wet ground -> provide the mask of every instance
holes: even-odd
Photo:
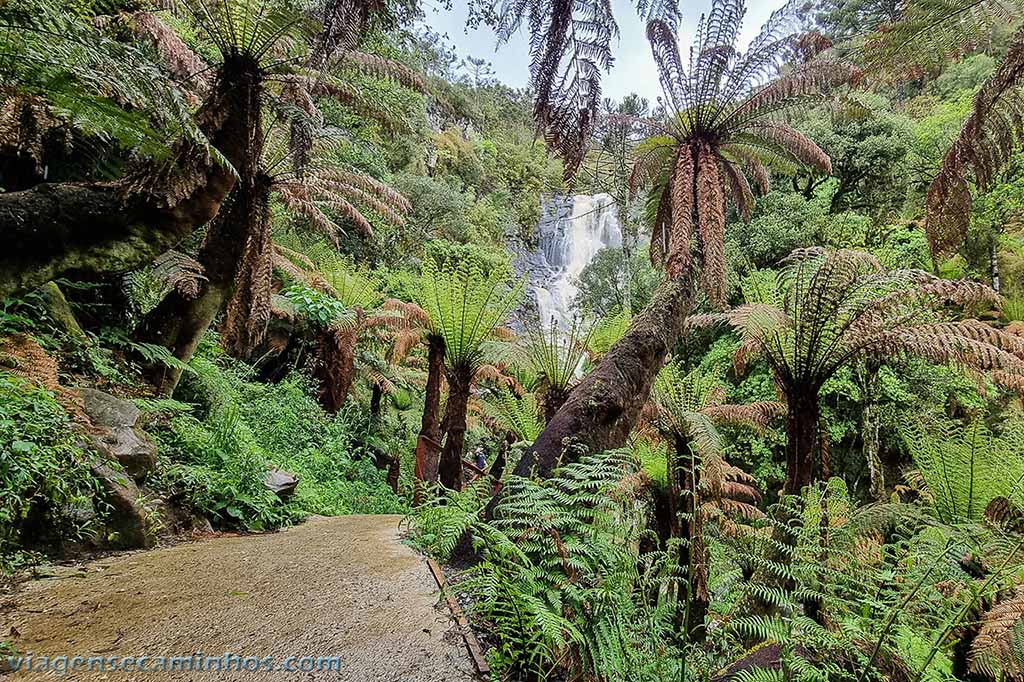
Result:
[[[31,652],[38,666],[43,655],[115,658],[146,656],[146,672],[82,670],[64,673],[12,672],[0,676],[2,682],[26,680],[349,680],[353,682],[469,682],[475,672],[458,630],[445,607],[438,607],[438,588],[421,556],[399,542],[399,516],[314,517],[294,528],[274,534],[213,538],[159,549],[116,556],[70,568],[57,568],[50,577],[25,583],[0,602],[0,641],[9,640],[23,656]],[[160,662],[159,656],[180,656],[188,660]],[[176,669],[163,672],[152,671],[162,665]],[[288,672],[283,667],[314,669]]]

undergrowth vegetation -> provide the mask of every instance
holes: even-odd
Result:
[[[500,43],[528,32],[529,87],[508,88],[488,62],[460,52],[426,23],[467,3],[317,0],[5,0],[0,8],[0,374],[0,571],[5,577],[39,563],[214,532],[275,532],[312,515],[401,514],[410,544],[451,566],[450,583],[484,642],[494,681],[865,682],[1016,682],[1024,679],[1024,23],[1020,3],[1001,0],[773,2],[763,29],[748,35],[744,0],[712,0],[704,17],[674,0],[636,2],[654,69],[630,79],[643,94],[601,93],[599,77],[613,65],[621,2],[469,1],[469,25],[493,29]]]

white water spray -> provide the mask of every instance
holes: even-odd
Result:
[[[574,302],[579,291],[578,277],[601,248],[622,246],[622,235],[614,200],[608,193],[554,198],[546,202],[540,230],[540,250],[548,269],[548,276],[541,282],[533,283],[541,324],[548,325],[552,319],[563,328],[569,325],[575,313]]]

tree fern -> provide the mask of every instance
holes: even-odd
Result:
[[[964,520],[981,521],[989,501],[1002,496],[1017,506],[1024,505],[1024,434],[1019,424],[1007,423],[1002,434],[993,433],[979,417],[963,425],[941,417],[927,421],[906,420],[900,427],[900,433],[906,444],[934,502],[936,512],[943,521],[950,522]]]

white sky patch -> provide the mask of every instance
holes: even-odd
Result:
[[[475,30],[467,30],[465,26],[468,12],[466,0],[452,0],[452,10],[445,10],[437,0],[424,0],[425,24],[434,31],[447,36],[447,42],[454,45],[460,58],[468,56],[485,59],[490,62],[498,80],[517,88],[526,87],[529,77],[528,38],[522,29],[506,44],[496,48],[496,39],[492,29],[483,26]],[[618,99],[635,92],[653,102],[662,93],[642,21],[638,18],[632,3],[627,0],[612,0],[620,32],[618,44],[613,44],[614,64],[612,70],[602,80],[603,96]],[[771,13],[784,4],[784,0],[749,0],[740,37],[741,44],[746,45],[758,32]],[[700,15],[710,7],[710,0],[682,3],[683,18],[680,49],[685,60]]]

